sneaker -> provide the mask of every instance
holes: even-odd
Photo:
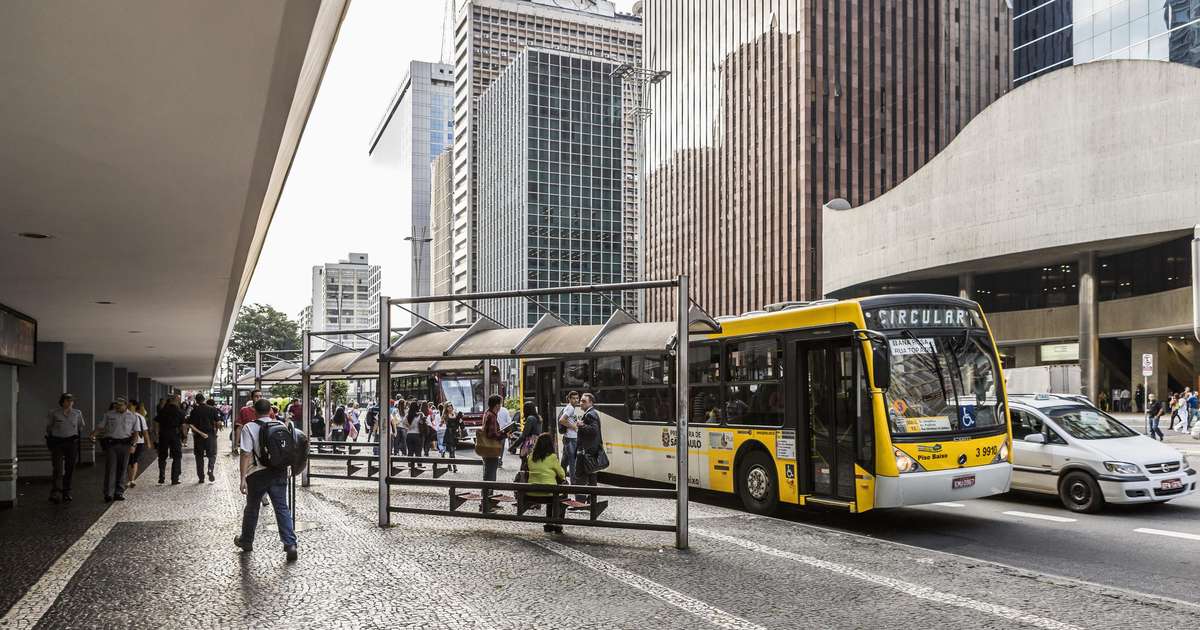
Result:
[[[286,557],[288,562],[295,562],[298,557],[298,553],[296,545],[289,545],[284,547],[286,553]]]
[[[136,486],[136,482],[135,482],[131,480],[127,483],[127,487],[129,487],[131,488]]]
[[[105,495],[107,496],[104,496],[104,502],[106,503],[110,503],[114,500],[112,496]]]
[[[199,484],[203,484],[205,481],[206,480],[202,477],[197,480],[198,485]]]
[[[215,478],[214,473],[210,471],[207,476],[208,476],[208,481],[211,482],[215,482]]]
[[[247,553],[252,551],[252,544],[243,544],[240,534],[239,536],[235,536],[234,542],[235,546],[239,548],[243,553]]]
[[[70,493],[64,492],[62,496],[62,500],[64,503],[68,503],[73,501],[73,499]]]
[[[116,501],[124,501],[125,497],[122,495],[114,495],[113,500]]]
[[[157,482],[160,486],[161,485],[165,483],[165,479],[163,477],[159,477]]]
[[[176,479],[171,481],[171,485],[178,485],[182,482]]]

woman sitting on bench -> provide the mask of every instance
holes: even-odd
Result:
[[[563,482],[566,478],[566,474],[559,461],[558,457],[554,452],[554,438],[548,433],[541,433],[537,438],[532,451],[527,460],[528,464],[528,483],[535,484],[553,485]],[[554,518],[558,514],[554,514],[556,503],[551,493],[529,491],[526,495],[531,502],[547,502],[547,518]],[[562,533],[562,526],[549,524],[544,525],[544,531]]]

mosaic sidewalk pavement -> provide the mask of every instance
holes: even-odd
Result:
[[[269,509],[263,511],[254,552],[240,555],[232,545],[242,506],[232,456],[220,459],[218,484],[139,485],[124,503],[113,505],[5,615],[0,627],[197,628],[597,628],[829,628],[929,626],[995,628],[1200,628],[1200,607],[1135,594],[709,506],[692,505],[691,550],[676,551],[670,534],[570,527],[565,535],[546,535],[535,525],[395,514],[393,528],[377,528],[375,485],[361,482],[321,481],[298,491],[300,560],[286,563]],[[605,517],[668,520],[674,507],[667,501],[616,499]],[[436,491],[395,492],[394,503],[444,508],[445,495]]]

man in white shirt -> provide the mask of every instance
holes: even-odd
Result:
[[[558,424],[563,433],[563,442],[561,462],[569,478],[574,472],[577,448],[578,408],[580,401],[580,396],[578,392],[572,390],[568,395],[565,407],[558,417]]]
[[[124,501],[126,475],[130,446],[134,445],[134,435],[138,426],[138,415],[127,409],[125,397],[117,397],[115,409],[106,413],[92,434],[92,438],[102,434],[101,444],[106,454],[106,465],[103,490],[105,502]]]
[[[84,422],[81,412],[74,408],[74,396],[64,392],[60,397],[58,408],[51,410],[48,414],[46,429],[46,442],[51,454],[52,464],[52,486],[50,501],[55,503],[72,501],[71,490],[73,472],[77,462],[79,440],[84,430]]]
[[[243,514],[241,534],[235,537],[235,545],[245,552],[251,552],[263,495],[269,496],[274,509],[277,526],[289,563],[297,559],[297,542],[293,526],[291,511],[287,501],[288,468],[272,468],[260,465],[259,459],[262,453],[261,434],[263,427],[260,423],[274,423],[280,421],[270,418],[271,406],[268,400],[260,399],[253,404],[257,419],[244,425],[240,432],[240,490],[247,498]]]

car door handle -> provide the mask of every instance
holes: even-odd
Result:
[[[668,459],[674,459],[675,457],[675,456],[671,454],[667,454],[666,457]]]
[[[626,454],[632,454],[632,451],[628,450],[623,450],[623,453]]]

